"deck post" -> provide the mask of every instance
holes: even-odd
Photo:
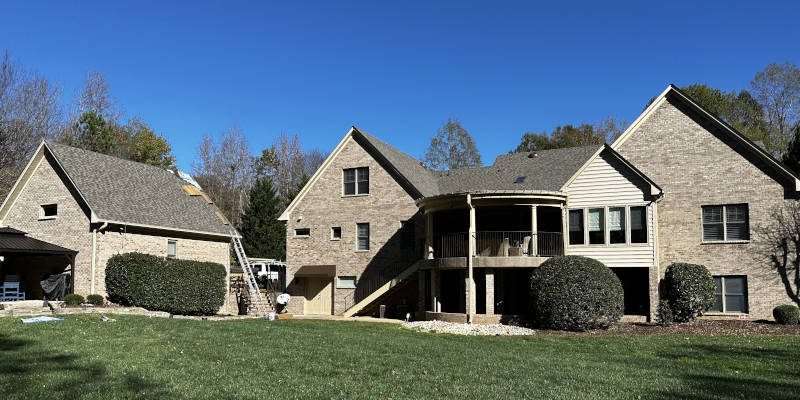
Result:
[[[486,306],[486,315],[493,315],[495,312],[494,307],[495,303],[494,296],[494,271],[490,268],[486,268],[485,282],[485,286],[486,300],[485,298]]]
[[[432,312],[441,312],[441,301],[440,297],[441,279],[440,270],[437,268],[432,268],[430,273],[431,303]]]
[[[433,238],[434,234],[433,225],[433,213],[427,209],[424,214],[425,216],[425,245],[426,251],[425,259],[433,259],[434,257]]]
[[[531,228],[532,234],[529,253],[530,256],[538,256],[538,244],[539,240],[538,235],[538,226],[537,205],[531,205]]]
[[[563,245],[562,243],[563,248],[562,255],[567,255],[567,251],[569,242],[568,234],[569,235],[568,211],[566,203],[561,204],[562,224],[562,235]]]

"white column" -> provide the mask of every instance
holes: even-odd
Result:
[[[538,233],[538,221],[537,210],[538,210],[536,205],[531,205],[531,225],[532,235],[530,247],[530,251],[529,256],[538,256],[538,240],[539,242]]]
[[[434,257],[433,242],[434,238],[433,237],[434,233],[433,226],[433,213],[429,211],[425,211],[425,226],[426,230],[425,237],[425,244],[426,248],[425,253],[426,253],[425,258],[428,259],[433,259]]]
[[[568,211],[565,203],[561,205],[562,223],[562,228],[563,250],[563,255],[567,255],[568,243],[568,236],[569,232],[568,231],[569,227],[568,222]]]
[[[431,270],[431,307],[433,312],[441,312],[440,289],[441,281],[440,270],[435,268]]]
[[[493,315],[495,311],[494,308],[495,301],[494,296],[494,271],[490,268],[486,268],[485,280],[486,306],[486,315]]]

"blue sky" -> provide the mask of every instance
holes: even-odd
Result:
[[[524,131],[549,131],[557,125],[595,121],[609,115],[633,121],[648,101],[672,82],[680,86],[699,81],[725,90],[747,88],[755,73],[772,61],[800,63],[800,6],[797,2],[745,2],[739,7],[727,2],[617,2],[610,6],[595,2],[407,2],[170,2],[48,2],[22,1],[3,3],[0,30],[0,49],[7,49],[20,63],[61,83],[68,100],[90,70],[105,73],[115,97],[129,116],[140,116],[171,142],[180,167],[188,170],[202,134],[215,134],[235,123],[243,129],[256,152],[272,143],[280,131],[299,135],[304,146],[330,151],[353,124],[420,159],[431,137],[448,117],[457,117],[474,138],[486,164],[516,146]]]

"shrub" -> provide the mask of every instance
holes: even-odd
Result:
[[[64,298],[64,302],[68,305],[79,305],[84,303],[84,297],[78,294],[66,294]]]
[[[87,304],[88,303],[97,306],[103,306],[105,301],[103,296],[96,294],[91,294],[86,297]]]
[[[226,272],[224,267],[217,263],[170,259],[139,253],[127,253],[110,257],[106,267],[106,287],[110,301],[124,305],[137,306],[151,310],[164,311],[175,314],[198,315],[212,315],[223,305],[226,292],[225,282]]]
[[[773,308],[773,316],[775,320],[778,324],[785,325],[797,325],[800,321],[800,309],[793,305],[781,305]]]
[[[664,327],[672,325],[674,320],[672,310],[667,301],[661,300],[658,305],[656,320],[657,324]]]
[[[713,306],[715,292],[715,288],[712,276],[705,266],[685,263],[674,263],[666,268],[663,284],[663,298],[669,303],[675,322],[690,322],[703,312]]]
[[[540,326],[553,329],[581,331],[599,328],[606,328],[619,320],[623,313],[623,290],[620,282],[615,273],[597,260],[579,256],[561,256],[550,258],[534,271],[531,277],[531,305],[534,321]]]

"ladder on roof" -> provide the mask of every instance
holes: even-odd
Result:
[[[271,307],[274,311],[275,307],[268,295],[266,299],[259,290],[257,282],[240,240],[235,231],[232,228],[230,231],[232,242],[239,264],[242,268],[245,282],[251,302],[256,308],[256,313],[268,318],[268,307]]]

